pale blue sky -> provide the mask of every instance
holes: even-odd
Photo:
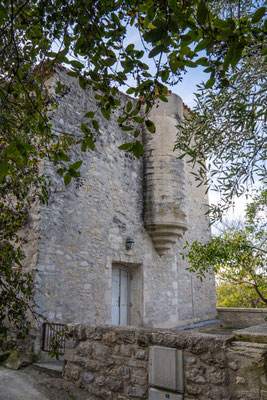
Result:
[[[183,102],[191,108],[194,104],[194,95],[193,93],[197,91],[197,85],[203,81],[207,81],[209,78],[209,74],[203,72],[203,67],[199,66],[198,68],[188,68],[187,73],[183,75],[183,80],[176,85],[169,88],[175,93],[179,95],[183,100]],[[124,42],[125,47],[130,44],[134,44],[136,49],[143,50],[143,46],[140,37],[139,33],[135,27],[129,27],[128,30],[127,36]],[[156,69],[155,68],[153,59],[149,59],[147,55],[145,55],[143,61],[148,64],[151,69],[151,73],[155,73]],[[130,78],[128,82],[134,86],[134,81]],[[204,51],[203,54],[204,57]]]

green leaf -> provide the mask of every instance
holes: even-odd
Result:
[[[185,65],[191,68],[196,68],[197,67],[197,63],[194,62],[190,60],[185,60],[184,62],[184,66]]]
[[[20,142],[20,146],[21,146],[23,150],[21,154],[24,154],[28,152],[35,152],[35,151],[34,147],[29,144],[25,142]]]
[[[119,149],[122,150],[131,150],[133,146],[133,144],[131,143],[124,143],[123,145],[119,146]]]
[[[199,58],[196,62],[196,64],[204,66],[209,66],[209,63],[207,58],[206,57],[203,57]]]
[[[75,171],[75,170],[71,168],[70,167],[68,172],[71,176],[72,177],[76,178],[80,176],[80,172],[79,171]]]
[[[107,66],[111,66],[114,65],[117,60],[116,56],[114,55],[113,55],[109,57],[104,60],[103,60],[105,65]]]
[[[156,129],[154,123],[150,120],[146,120],[145,123],[146,127],[148,130],[149,131],[152,133],[155,133]]]
[[[144,154],[144,150],[142,144],[141,145],[140,141],[135,141],[137,142],[133,143],[133,147],[132,150],[135,157],[139,159],[141,155],[142,156]]]
[[[81,128],[82,132],[84,132],[86,134],[91,133],[91,131],[87,126],[85,123],[81,123]]]
[[[68,74],[66,75],[77,78],[79,74],[78,72],[70,71],[66,73]]]
[[[258,9],[254,14],[252,19],[252,23],[255,23],[260,21],[265,14],[266,12],[266,7],[262,7]]]
[[[161,28],[156,28],[144,34],[144,40],[148,42],[153,42],[151,43],[157,42],[163,38],[165,34],[165,30]]]
[[[107,120],[111,119],[110,118],[111,111],[110,108],[101,108],[101,112],[105,119]]]
[[[78,69],[82,69],[84,66],[82,63],[76,60],[71,60],[70,63],[74,68]]]
[[[0,2],[0,19],[3,20],[4,20],[4,18],[8,17],[7,7],[6,7],[2,4]]]
[[[85,90],[87,85],[87,82],[85,78],[81,76],[79,76],[79,84],[82,89]]]
[[[169,71],[166,67],[163,71],[162,69],[160,76],[161,74],[161,78],[163,82],[166,82],[168,80],[169,76]]]
[[[126,131],[132,131],[133,129],[133,127],[131,126],[123,126],[122,125],[121,130]]]
[[[223,68],[226,71],[228,68],[234,56],[234,46],[230,46],[227,51],[227,53],[224,59]]]
[[[135,122],[139,123],[143,123],[144,122],[144,118],[137,116],[133,118]]]
[[[158,45],[154,47],[150,52],[148,56],[150,58],[152,58],[156,56],[163,51],[164,47],[165,46],[159,45]]]
[[[183,43],[184,42],[185,43],[190,41],[191,40],[191,36],[189,35],[181,35],[180,37]]]
[[[128,52],[132,52],[134,49],[134,44],[130,44],[126,47],[125,51]]]
[[[95,130],[99,131],[99,124],[97,120],[92,120],[92,124]]]
[[[200,41],[197,45],[194,50],[196,52],[198,52],[205,49],[212,43],[213,43],[213,39],[208,38],[204,38],[204,39]]]
[[[214,85],[215,81],[215,78],[211,78],[206,82],[205,87],[206,89],[210,88]]]
[[[70,161],[70,159],[67,154],[66,155],[63,151],[59,151],[58,154],[59,158],[64,161],[66,162]]]
[[[75,170],[79,168],[80,168],[81,164],[82,166],[82,161],[80,160],[76,162],[69,166],[71,167],[68,168]]]
[[[162,101],[164,102],[168,102],[168,100],[166,96],[159,94],[157,94],[157,98],[158,98]]]
[[[88,136],[84,138],[86,139],[85,140],[87,147],[88,147],[92,150],[94,150],[95,146],[93,138],[93,136]]]
[[[205,1],[201,1],[198,6],[197,11],[197,19],[200,25],[204,24],[207,18],[208,14],[208,10],[206,6]]]
[[[8,160],[6,158],[0,165],[0,180],[1,182],[3,178],[7,175],[9,166],[8,164]]]
[[[71,176],[69,172],[67,172],[64,177],[64,183],[66,186],[70,184],[69,183],[71,182]]]
[[[57,169],[56,173],[60,175],[61,176],[63,176],[64,171],[65,173],[65,168],[60,168],[58,169]]]
[[[242,53],[244,46],[240,44],[237,46],[236,47],[234,53],[234,55],[231,61],[231,65],[233,69],[234,69],[236,65],[237,65],[240,60],[242,56]]]
[[[132,94],[136,91],[135,90],[134,88],[130,88],[125,92],[128,94]]]
[[[7,155],[13,155],[11,154],[17,152],[17,148],[16,143],[12,141],[4,151],[3,153]]]
[[[86,118],[93,118],[95,115],[95,113],[91,111],[87,112],[84,116]]]
[[[127,108],[126,106],[127,110],[128,114],[131,110],[132,108],[132,103],[130,100],[127,104]]]

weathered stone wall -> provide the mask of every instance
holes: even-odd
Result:
[[[264,373],[264,353],[266,357],[267,344],[260,344],[237,342],[231,342],[234,336],[218,336],[173,330],[130,328],[107,326],[92,326],[79,324],[70,328],[70,339],[67,343],[64,365],[64,378],[72,381],[78,386],[102,399],[147,399],[149,387],[148,378],[149,346],[160,346],[181,349],[183,353],[184,375],[184,400],[264,400],[264,381],[266,377],[266,370]]]
[[[262,309],[244,308],[217,308],[218,314],[218,318],[220,319],[220,323],[222,327],[231,328],[245,328],[254,325],[258,325],[264,323],[267,316],[267,308]]]
[[[215,283],[212,273],[201,283],[186,270],[186,265],[179,254],[183,248],[185,240],[192,241],[200,238],[207,239],[210,235],[207,218],[203,215],[208,201],[203,188],[197,188],[189,169],[186,165],[186,185],[188,216],[188,230],[167,253],[160,257],[153,245],[151,238],[144,226],[143,211],[144,188],[143,181],[143,158],[138,160],[127,152],[118,150],[119,145],[130,140],[128,133],[121,131],[115,121],[117,110],[109,121],[104,120],[99,111],[100,131],[96,138],[96,149],[92,152],[82,153],[78,147],[72,150],[72,161],[82,159],[81,176],[66,187],[51,165],[45,165],[45,173],[51,176],[52,181],[49,205],[41,207],[38,246],[38,258],[36,280],[36,301],[40,310],[50,321],[66,323],[76,322],[111,323],[111,279],[112,265],[125,265],[131,272],[131,299],[130,324],[151,327],[173,327],[215,318],[216,314]],[[83,91],[76,80],[70,77],[63,71],[58,71],[57,75],[50,81],[51,87],[55,86],[57,80],[66,85],[66,94],[59,102],[58,108],[53,115],[52,121],[55,132],[64,132],[76,136],[81,135],[80,125],[86,112],[95,108],[94,94],[89,90]],[[133,250],[125,251],[125,237],[132,237],[135,241]],[[122,102],[128,101],[128,96],[121,95]],[[158,129],[156,135],[165,134]]]

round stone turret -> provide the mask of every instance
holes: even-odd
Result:
[[[156,134],[151,134],[146,132],[143,139],[144,153],[144,164],[145,168],[144,172],[145,184],[144,207],[144,216],[145,226],[151,236],[154,246],[160,255],[162,255],[169,250],[179,237],[188,229],[187,224],[187,213],[186,180],[185,167],[184,160],[179,160],[177,152],[173,152],[177,131],[176,125],[183,117],[183,103],[180,97],[174,94],[167,95],[168,103],[160,101],[154,106],[149,117],[154,123],[156,127]]]

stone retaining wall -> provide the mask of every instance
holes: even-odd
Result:
[[[265,322],[265,317],[267,317],[267,308],[262,309],[244,308],[217,308],[218,313],[218,317],[220,320],[222,326],[228,328],[245,328],[253,325],[257,325],[261,324]]]
[[[67,344],[64,365],[64,378],[75,382],[77,386],[102,399],[122,400],[131,399],[148,399],[149,387],[148,375],[149,351],[149,346],[162,346],[183,350],[184,374],[184,400],[261,400],[266,399],[263,386],[260,381],[264,382],[264,356],[267,352],[267,344],[261,344],[233,342],[234,336],[219,336],[190,332],[159,329],[155,330],[131,327],[93,326],[78,324],[70,327],[70,339]]]

